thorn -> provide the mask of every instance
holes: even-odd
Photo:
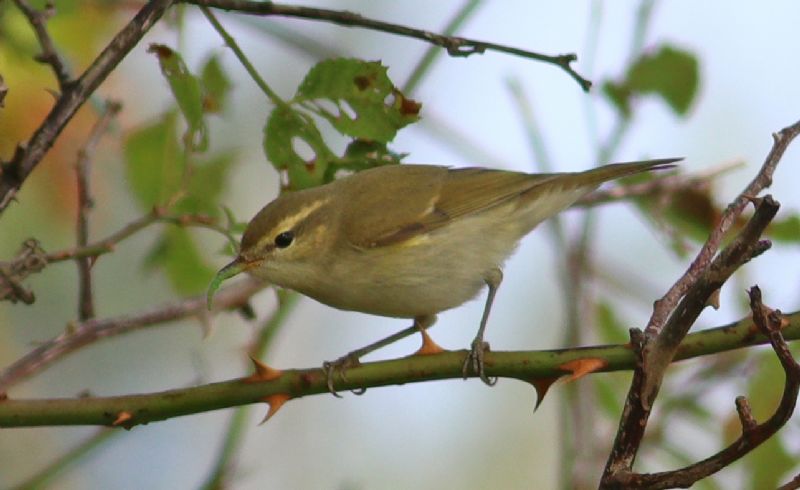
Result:
[[[282,406],[291,398],[289,394],[283,393],[275,393],[277,394],[267,395],[260,400],[270,405],[267,413],[260,423],[257,425],[262,425],[268,421],[271,417],[275,415]]]
[[[117,418],[112,422],[111,426],[123,426],[130,429],[130,424],[125,423],[133,419],[133,415],[127,411],[122,411],[117,414]]]
[[[250,355],[250,359],[254,366],[255,372],[244,380],[247,382],[252,382],[271,381],[277,379],[282,375],[282,371],[273,368],[255,358]]]
[[[534,387],[536,391],[537,397],[536,403],[534,408],[534,412],[539,408],[550,388],[560,377],[556,376],[554,377],[538,378],[527,381]]]
[[[420,347],[413,355],[429,355],[438,354],[446,351],[434,341],[432,339],[427,332],[423,328],[420,332],[422,336],[422,343]]]
[[[722,289],[718,288],[710,295],[706,301],[706,306],[711,306],[715,310],[719,310],[720,306],[720,293]]]
[[[566,371],[571,373],[571,375],[565,379],[565,382],[573,382],[593,372],[600,370],[608,365],[608,361],[598,358],[583,358],[569,361],[558,366],[561,370]]]

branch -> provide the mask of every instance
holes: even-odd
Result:
[[[36,130],[27,144],[18,146],[11,161],[0,165],[0,213],[6,209],[26,179],[47,153],[63,129],[87,99],[108,76],[118,64],[173,3],[173,0],[151,0],[145,4],[137,14],[113,39],[78,79],[64,87],[54,106],[43,122]]]
[[[506,53],[555,65],[567,73],[587,92],[590,88],[592,83],[579,75],[570,65],[577,60],[576,54],[568,54],[552,56],[499,44],[460,37],[443,35],[423,30],[368,18],[352,12],[246,0],[179,0],[184,3],[260,16],[283,16],[328,22],[347,27],[359,27],[417,39],[444,48],[451,57],[466,57],[476,53],[481,54],[488,50]]]
[[[677,470],[648,474],[633,474],[623,475],[614,482],[625,488],[645,488],[649,489],[688,488],[698,481],[715,473],[746,455],[775,434],[790,418],[794,411],[800,387],[800,365],[794,359],[781,333],[784,319],[779,311],[769,309],[762,304],[760,289],[755,285],[749,292],[751,308],[754,322],[760,333],[767,337],[783,368],[786,376],[783,394],[775,412],[763,424],[757,424],[751,414],[749,404],[745,397],[739,397],[735,400],[742,427],[742,435],[730,445],[709,458]]]
[[[638,344],[642,349],[643,364],[635,370],[615,441],[602,478],[601,488],[624,488],[619,486],[620,479],[630,473],[643,436],[651,410],[665,372],[686,337],[688,331],[708,304],[708,300],[740,266],[768,249],[771,243],[758,239],[777,212],[779,205],[769,196],[759,201],[755,214],[739,234],[699,276],[675,310],[660,335],[650,342],[644,336]]]
[[[107,130],[112,121],[121,108],[119,103],[108,101],[105,110],[92,129],[85,145],[79,151],[76,165],[78,208],[76,231],[78,247],[85,247],[88,242],[89,233],[88,226],[88,214],[93,206],[93,201],[90,191],[90,162],[95,149],[101,137]],[[76,259],[79,276],[79,320],[85,320],[94,317],[94,310],[91,281],[91,269],[93,262],[88,256]]]
[[[210,314],[207,310],[205,294],[170,304],[164,305],[136,315],[115,317],[104,319],[93,319],[71,325],[68,331],[40,345],[0,372],[0,391],[4,391],[28,377],[43,370],[70,353],[93,342],[148,327],[196,316],[203,318]],[[215,296],[213,312],[237,308],[245,305],[252,295],[266,286],[262,283],[250,279],[236,284],[223,290]]]
[[[235,246],[239,245],[229,231],[215,223],[215,219],[205,215],[189,214],[167,215],[165,209],[157,207],[147,214],[137,219],[105,238],[93,243],[48,253],[43,250],[37,240],[33,239],[26,240],[16,258],[7,262],[0,262],[0,300],[21,301],[31,305],[34,301],[33,293],[25,289],[21,282],[28,276],[41,271],[48,264],[67,260],[92,259],[92,264],[99,256],[112,252],[119,243],[154,223],[166,223],[178,226],[194,226],[209,229],[223,234]]]
[[[73,83],[72,76],[69,71],[66,64],[57,51],[47,29],[46,24],[47,20],[55,13],[55,6],[49,1],[45,4],[45,9],[41,11],[35,9],[24,0],[13,0],[19,9],[28,20],[34,31],[41,47],[42,51],[35,59],[40,62],[50,65],[56,77],[61,92],[63,93]]]
[[[71,399],[16,400],[8,398],[0,402],[0,427],[67,425],[114,425],[115,421],[125,419],[115,424],[127,427],[174,417],[264,401],[276,396],[287,395],[292,399],[317,394],[328,394],[327,378],[321,367],[298,370],[273,371],[278,377],[269,381],[261,381],[258,375],[190,388],[140,395]],[[490,351],[486,353],[487,375],[506,377],[527,381],[562,376],[569,373],[560,366],[583,359],[602,359],[605,365],[599,371],[633,370],[637,359],[630,345],[618,345],[543,351],[513,352]],[[433,355],[418,356],[368,363],[347,370],[346,378],[336,384],[341,391],[443,379],[462,379],[462,366],[466,351],[460,350]],[[676,361],[765,343],[769,340],[755,329],[749,317],[736,323],[687,335],[676,356]],[[800,311],[785,316],[789,324],[783,331],[784,339],[800,339]],[[193,302],[202,304],[202,299],[196,297]]]
[[[673,285],[664,296],[655,302],[653,312],[646,328],[646,332],[650,338],[660,332],[668,317],[680,300],[710,264],[720,245],[725,235],[735,223],[752,196],[756,196],[763,190],[771,185],[774,172],[786,149],[793,140],[800,132],[800,120],[773,135],[773,146],[761,168],[754,178],[725,210],[718,224],[712,231],[708,239],[688,269]]]

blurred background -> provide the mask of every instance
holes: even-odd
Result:
[[[390,148],[409,154],[405,162],[539,171],[525,114],[532,117],[554,170],[581,170],[599,164],[598,153],[619,123],[619,115],[601,92],[602,81],[623,79],[640,28],[645,53],[667,43],[696,56],[700,88],[687,113],[680,117],[658,98],[642,98],[610,160],[684,156],[681,171],[691,173],[742,163],[714,181],[714,200],[722,207],[751,180],[772,145],[772,133],[800,119],[795,41],[800,4],[789,0],[765,3],[672,1],[652,3],[648,23],[641,23],[642,2],[479,2],[456,34],[549,54],[577,53],[576,70],[596,83],[589,95],[555,66],[494,52],[459,59],[441,55],[408,96],[422,103],[421,122],[401,130]],[[267,408],[253,407],[229,488],[365,489],[434,488],[578,488],[599,478],[630,377],[626,374],[603,375],[603,385],[587,395],[565,400],[566,386],[558,383],[534,414],[535,392],[528,384],[502,379],[492,390],[476,380],[434,382],[369,390],[364,396],[315,396],[289,402],[267,425],[256,426]],[[147,44],[164,43],[182,54],[192,71],[216,52],[233,84],[227,109],[208,123],[212,150],[236,155],[222,200],[240,220],[247,220],[279,192],[278,175],[263,156],[263,126],[272,107],[197,8],[184,6],[154,28],[97,93],[121,101],[124,108],[91,162],[95,208],[90,215],[92,240],[107,236],[142,215],[128,186],[123,159],[125,136],[161,113],[174,99]],[[70,397],[86,391],[103,396],[157,391],[229,379],[248,373],[245,346],[276,304],[271,290],[254,297],[255,322],[231,312],[215,317],[213,333],[205,338],[199,321],[189,320],[138,331],[86,347],[9,391],[12,398]],[[733,397],[747,392],[770,406],[784,381],[760,348],[750,352],[688,362],[674,368],[662,395],[690,393],[689,408],[655,411],[653,437],[637,462],[639,470],[666,470],[706,457],[737,434]],[[233,409],[173,419],[120,432],[56,479],[52,488],[200,488],[214,464]],[[396,85],[402,87],[429,46],[416,40],[311,21],[217,13],[264,78],[282,96],[289,99],[311,66],[326,57],[347,56],[382,61]],[[688,240],[689,256],[675,254],[668,237],[628,203],[600,207],[596,215],[590,311],[608,311],[624,329],[645,326],[653,302],[681,275],[699,244]],[[508,263],[486,335],[494,350],[565,348],[566,303],[559,277],[566,251],[556,249],[545,225],[526,238]],[[10,260],[26,238],[36,237],[48,252],[74,245],[75,201],[74,161],[97,115],[85,107],[0,220],[0,260]],[[311,368],[407,326],[407,322],[339,311],[303,298],[275,339],[264,361],[278,368]],[[27,24],[11,3],[0,3],[0,70],[10,90],[0,114],[0,157],[9,159],[15,143],[27,139],[52,105],[50,70],[30,60],[38,48]],[[61,262],[25,281],[37,296],[35,305],[0,304],[0,366],[7,366],[41,341],[59,335],[76,316],[77,278],[74,264]],[[100,259],[93,270],[98,318],[138,312],[182,298],[159,267],[143,267],[161,227],[140,233]],[[780,244],[748,266],[723,288],[720,309],[705,311],[694,328],[718,326],[747,316],[745,288],[760,284],[766,305],[794,312],[800,303],[798,244]],[[77,74],[139,7],[139,3],[60,2],[49,26]],[[18,484],[95,432],[94,428],[0,429],[0,488]],[[704,488],[755,488],[757,468],[780,482],[791,479],[800,448],[800,425],[796,416],[778,438],[727,470]],[[465,3],[411,0],[404,2],[329,1],[315,6],[354,11],[369,17],[440,32]],[[483,305],[483,297],[441,315],[432,335],[444,348],[466,349],[475,333]],[[796,144],[787,151],[770,191],[781,204],[782,217],[799,211],[800,151]],[[586,404],[592,458],[576,461],[563,448],[574,445],[570,404]],[[204,230],[191,232],[211,268],[226,264],[223,236]],[[368,356],[367,360],[406,356],[417,348],[416,336]],[[566,211],[562,223],[570,236],[578,236],[582,211]],[[768,394],[754,393],[753,380],[768,381]],[[596,332],[582,338],[598,342]]]

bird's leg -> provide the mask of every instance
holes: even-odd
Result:
[[[323,363],[323,369],[326,374],[328,390],[335,396],[339,396],[333,385],[333,379],[335,371],[339,371],[341,378],[345,379],[344,371],[349,368],[358,366],[360,363],[359,359],[364,356],[372,352],[418,332],[422,333],[423,339],[422,345],[416,353],[423,354],[429,354],[439,352],[444,350],[432,341],[425,330],[430,327],[436,322],[436,315],[426,315],[414,318],[413,325],[373,343],[358,349],[354,350],[334,361],[327,361]]]
[[[493,302],[497,291],[503,279],[503,273],[498,267],[488,272],[484,278],[488,288],[488,293],[480,325],[476,336],[471,345],[471,349],[464,362],[462,369],[462,374],[465,380],[470,372],[478,375],[485,384],[492,386],[497,383],[497,378],[491,379],[485,375],[484,358],[485,351],[489,350],[489,344],[483,340],[484,334]]]

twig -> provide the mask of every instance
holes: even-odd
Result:
[[[155,326],[193,316],[201,316],[208,315],[205,294],[158,307],[140,314],[103,319],[93,319],[70,326],[66,332],[40,345],[0,372],[0,392],[49,366],[66,355],[95,341],[151,326]],[[220,291],[215,297],[213,312],[239,307],[245,304],[253,294],[266,286],[256,280],[248,279]]]
[[[240,378],[224,382],[158,393],[99,398],[22,400],[10,397],[0,403],[0,427],[58,425],[107,425],[116,420],[122,411],[130,415],[125,427],[190,414],[258,402],[270,395],[289,394],[293,399],[318,394],[328,395],[327,378],[321,367],[300,370],[282,370],[280,377],[271,381],[245,382]],[[566,374],[559,366],[578,359],[598,358],[608,362],[600,371],[631,370],[637,363],[630,345],[615,345],[547,351],[509,352],[494,351],[487,353],[487,374],[525,380],[549,378]],[[448,379],[461,380],[465,350],[367,363],[347,370],[346,379],[336,385],[341,391],[425,381]],[[686,359],[768,342],[763,335],[753,332],[751,318],[746,318],[735,324],[691,334],[682,345],[677,359]],[[791,324],[782,331],[786,339],[800,339],[800,311],[786,316]]]
[[[800,474],[798,474],[790,481],[785,484],[780,486],[777,490],[795,490],[800,489]]]
[[[18,146],[10,162],[0,164],[0,214],[7,208],[26,179],[50,149],[61,132],[82,105],[118,64],[173,3],[173,0],[151,0],[146,3],[136,15],[112,40],[77,80],[65,87],[45,120],[36,130],[27,144]]]
[[[31,274],[41,271],[47,264],[47,259],[44,251],[36,239],[28,239],[23,244],[15,259],[9,262],[0,262],[0,301],[7,300],[13,303],[20,301],[26,304],[31,304],[36,300],[33,292],[29,291],[22,285],[22,281]]]
[[[181,226],[193,226],[209,229],[222,234],[236,247],[238,242],[226,228],[215,223],[215,219],[205,215],[186,214],[182,215],[166,215],[162,208],[154,208],[151,212],[128,224],[121,229],[105,238],[93,243],[48,253],[43,250],[37,240],[29,239],[24,243],[21,250],[13,260],[6,262],[0,262],[0,300],[22,301],[30,305],[34,300],[34,294],[25,289],[21,282],[29,275],[40,271],[50,263],[60,262],[68,260],[90,259],[91,264],[100,256],[112,252],[119,243],[152,224],[165,223]]]
[[[442,51],[435,46],[431,46],[415,66],[408,78],[402,87],[402,91],[406,96],[411,95]],[[477,9],[482,0],[467,0],[463,5],[455,14],[442,31],[444,36],[450,36],[458,30]]]
[[[722,286],[733,273],[742,265],[769,248],[770,242],[759,240],[761,235],[777,212],[779,206],[769,195],[759,201],[753,216],[739,234],[704,270],[694,283],[669,319],[661,334],[653,342],[646,338],[642,345],[644,360],[643,365],[634,371],[634,377],[628,394],[615,441],[602,478],[601,488],[625,488],[623,481],[630,474],[647,425],[648,419],[666,369],[676,354],[689,329],[706,306],[710,296]]]
[[[56,77],[61,92],[63,93],[73,83],[72,76],[66,64],[62,58],[58,53],[46,27],[46,22],[55,12],[55,6],[49,1],[45,4],[45,9],[41,11],[37,10],[28,4],[26,0],[13,0],[19,9],[28,20],[32,27],[43,51],[35,57],[37,61],[50,65]]]
[[[576,54],[568,54],[552,56],[494,43],[453,36],[446,36],[423,30],[368,18],[352,12],[246,0],[181,0],[185,3],[254,15],[291,17],[328,22],[348,27],[360,27],[421,40],[445,48],[451,57],[466,57],[473,54],[481,54],[488,50],[500,52],[540,61],[558,66],[568,74],[587,92],[591,86],[591,82],[579,75],[570,65],[577,60]]]
[[[105,110],[92,129],[85,145],[79,151],[76,166],[78,203],[76,232],[78,248],[87,246],[89,232],[88,225],[88,214],[93,205],[90,189],[90,168],[91,158],[100,139],[107,130],[109,125],[121,108],[121,104],[111,101],[107,101]],[[94,311],[91,281],[91,270],[92,262],[89,257],[76,258],[79,276],[79,320],[86,320],[94,316]]]
[[[664,296],[655,302],[652,314],[648,322],[646,333],[652,337],[660,332],[672,311],[680,300],[708,266],[716,253],[725,235],[735,223],[751,197],[756,196],[764,189],[771,185],[773,174],[785,151],[789,145],[800,132],[800,120],[773,135],[773,146],[761,168],[754,178],[726,209],[717,225],[712,231],[708,239],[688,269],[675,283]]]
[[[737,398],[736,405],[742,427],[742,435],[729,446],[710,457],[681,469],[651,474],[629,474],[617,479],[615,483],[625,488],[663,489],[668,488],[688,488],[696,482],[717,472],[746,455],[775,434],[790,418],[794,411],[800,389],[800,365],[794,360],[781,332],[783,317],[779,311],[769,309],[762,304],[760,289],[755,285],[749,292],[753,321],[760,332],[767,337],[784,370],[786,376],[783,394],[775,412],[763,424],[757,424],[750,413],[749,405],[744,397]]]

